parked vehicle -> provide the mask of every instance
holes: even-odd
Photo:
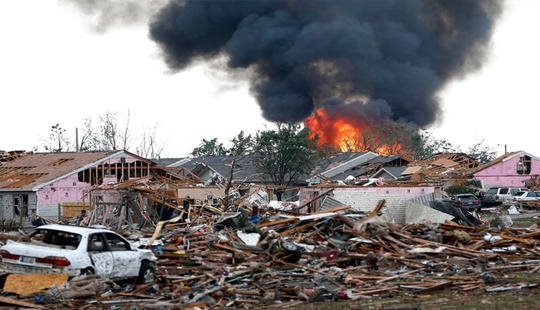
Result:
[[[452,197],[452,205],[464,208],[468,210],[477,209],[481,207],[481,203],[479,199],[474,195],[470,194],[459,194]]]
[[[6,272],[23,273],[66,273],[70,276],[85,274],[96,274],[112,279],[135,278],[144,283],[153,282],[154,278],[156,256],[149,250],[136,248],[123,237],[110,230],[55,224],[37,227],[35,231],[30,235],[30,242],[17,242],[10,240],[0,248],[1,262],[0,268]]]
[[[515,195],[513,197],[512,201],[516,203],[517,201],[517,203],[525,201],[540,201],[540,192],[532,192],[522,191],[524,192],[519,192]]]
[[[526,191],[526,189],[513,187],[493,187],[488,189],[482,200],[482,206],[493,206],[501,204],[505,202],[508,202],[512,200],[513,195],[521,191]]]

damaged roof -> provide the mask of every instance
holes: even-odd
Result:
[[[225,178],[229,178],[232,161],[232,156],[204,156],[193,159],[182,166],[190,170],[198,176],[202,168],[207,167]],[[234,181],[257,182],[263,182],[266,181],[262,179],[263,175],[257,169],[252,162],[251,156],[248,155],[238,160],[236,164],[236,168],[234,172]]]
[[[7,189],[34,190],[32,189],[39,185],[56,179],[85,166],[104,159],[110,156],[123,151],[111,151],[109,152],[69,152],[47,153],[38,153],[28,154],[3,164],[0,168],[0,190]]]
[[[16,150],[14,151],[0,151],[0,166],[4,163],[11,161],[19,157],[25,156],[26,155],[31,153],[29,152]]]
[[[151,160],[154,161],[158,166],[165,167],[176,167],[181,166],[186,163],[193,160],[187,157],[183,157],[181,158],[161,158]]]
[[[383,172],[385,172],[392,176],[395,179],[399,179],[404,171],[407,169],[407,166],[399,166],[397,167],[383,167],[373,175],[373,177],[377,177]]]
[[[487,163],[481,165],[474,170],[474,173],[481,171],[512,158],[519,155],[526,155],[537,160],[540,160],[540,158],[537,157],[531,154],[524,151],[513,151],[515,152],[510,152],[502,155]]]

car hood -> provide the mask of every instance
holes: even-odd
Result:
[[[6,244],[0,248],[1,249],[9,251],[12,254],[27,256],[43,258],[49,256],[70,256],[70,254],[74,253],[74,250],[62,249],[44,246],[36,245],[31,243],[15,242],[17,241],[8,240]]]

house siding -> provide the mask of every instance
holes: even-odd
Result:
[[[513,157],[505,161],[503,161],[478,172],[474,174],[474,178],[481,181],[484,188],[500,186],[505,187],[524,187],[524,181],[530,179],[531,175],[535,175],[540,174],[540,162],[532,156],[531,161],[531,172],[528,174],[518,174],[516,168],[522,154]]]

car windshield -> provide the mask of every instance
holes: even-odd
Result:
[[[512,196],[521,196],[525,193],[527,192],[521,191],[516,193]]]
[[[487,192],[487,194],[496,194],[498,189],[496,188],[490,188]]]
[[[81,235],[73,233],[62,231],[46,229],[38,229],[30,235],[30,239],[31,243],[37,245],[58,248],[71,250],[75,250],[78,246],[81,240]]]

